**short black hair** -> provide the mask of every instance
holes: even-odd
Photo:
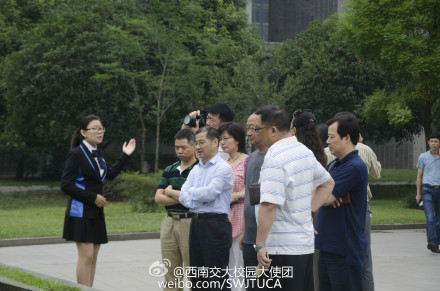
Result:
[[[213,114],[217,114],[219,115],[219,119],[223,122],[231,122],[234,120],[235,114],[226,104],[222,103],[215,103],[217,104],[213,104],[207,111],[209,113]]]
[[[225,131],[230,135],[237,141],[239,142],[238,145],[238,152],[245,153],[246,151],[246,143],[245,139],[246,135],[244,128],[241,124],[233,122],[228,122],[223,124],[219,127],[218,131],[220,135]]]
[[[210,126],[204,126],[196,131],[195,135],[199,134],[200,133],[206,132],[206,135],[208,139],[212,141],[215,139],[217,139],[219,142],[220,137],[219,132],[214,128]]]
[[[333,116],[334,118],[339,116],[346,115],[350,116],[354,118],[356,118],[356,115],[354,113],[350,112],[339,112],[337,113]]]
[[[188,143],[193,144],[194,144],[195,140],[195,134],[189,129],[181,129],[176,133],[174,137],[174,141],[176,141],[178,139],[187,139]]]
[[[291,119],[287,111],[284,107],[277,105],[266,105],[255,112],[256,115],[260,115],[263,124],[268,125],[275,126],[281,131],[285,132],[290,130]]]
[[[432,139],[433,138],[439,139],[440,141],[440,133],[436,132],[432,132],[429,136],[428,140]]]
[[[360,128],[356,118],[353,117],[353,115],[340,115],[338,116],[333,118],[326,122],[327,126],[331,126],[332,124],[337,122],[338,123],[337,132],[342,139],[344,137],[349,134],[352,144],[356,146],[359,140],[360,132]]]

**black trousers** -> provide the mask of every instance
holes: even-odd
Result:
[[[362,270],[362,266],[355,266],[346,264],[346,257],[321,250],[319,256],[319,283],[321,291],[363,291]]]
[[[207,272],[197,272],[200,274],[192,274],[190,277],[192,284],[192,290],[230,290],[230,286],[229,277],[226,271],[228,267],[229,259],[229,252],[232,245],[232,227],[226,214],[222,215],[213,215],[209,217],[197,218],[193,218],[191,222],[189,243],[190,251],[190,266],[199,268],[204,267]]]
[[[276,267],[283,268],[281,267],[291,266],[293,270],[292,278],[286,277],[279,279],[281,287],[279,286],[267,286],[275,290],[298,291],[314,291],[313,274],[313,252],[312,254],[298,255],[269,255],[270,259],[272,259],[271,268]],[[274,282],[271,282],[272,285]]]
[[[254,268],[258,265],[257,255],[252,244],[249,244],[243,243],[243,250],[242,248],[243,255],[244,267],[249,269]],[[248,279],[247,275],[247,272],[245,272],[246,280],[246,291],[266,290],[263,280],[257,281],[260,278],[255,278],[255,276],[249,277]],[[261,278],[264,279],[264,277]]]

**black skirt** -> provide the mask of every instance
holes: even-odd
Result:
[[[97,244],[103,244],[108,243],[107,233],[106,226],[104,218],[100,214],[96,219],[92,219],[73,217],[66,215],[65,218],[63,234],[63,238],[69,241],[81,242],[85,242]]]

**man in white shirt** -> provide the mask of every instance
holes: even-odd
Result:
[[[179,196],[180,203],[191,210],[192,216],[189,239],[190,257],[190,266],[198,269],[202,268],[209,273],[209,277],[198,274],[191,277],[192,285],[192,290],[219,290],[222,285],[221,291],[230,289],[226,282],[228,278],[226,271],[229,261],[229,250],[232,245],[232,227],[228,217],[233,187],[233,172],[229,164],[218,155],[219,132],[208,125],[197,130],[195,146],[199,163],[193,167],[181,189]],[[216,271],[216,275],[211,274]]]
[[[332,203],[335,198],[331,193],[334,183],[329,174],[316,159],[311,151],[290,134],[290,116],[284,108],[276,105],[267,105],[255,112],[257,116],[255,130],[261,140],[269,149],[265,157],[260,176],[260,186],[261,192],[260,205],[256,207],[258,226],[255,249],[257,253],[258,262],[265,268],[291,266],[293,270],[292,277],[285,276],[280,279],[281,289],[290,291],[301,290],[313,290],[313,264],[314,242],[314,230],[311,218],[312,211],[316,211],[321,205]]]

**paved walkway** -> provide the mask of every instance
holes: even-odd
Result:
[[[394,230],[390,231],[374,231],[372,235],[374,275],[377,291],[412,291],[416,290],[431,291],[439,291],[440,281],[440,254],[434,254],[426,249],[426,235],[424,230]],[[102,246],[99,256],[94,288],[106,291],[139,291],[146,290],[150,291],[159,290],[157,279],[147,272],[152,263],[161,259],[160,252],[160,241],[156,239],[147,239],[145,240],[117,241]],[[75,244],[64,244],[6,247],[0,248],[0,262],[5,264],[19,267],[62,279],[75,282],[76,252]]]
[[[0,186],[0,193],[8,193],[19,192],[38,191],[49,191],[60,190],[60,186],[56,186],[38,185],[31,185],[29,186]]]

